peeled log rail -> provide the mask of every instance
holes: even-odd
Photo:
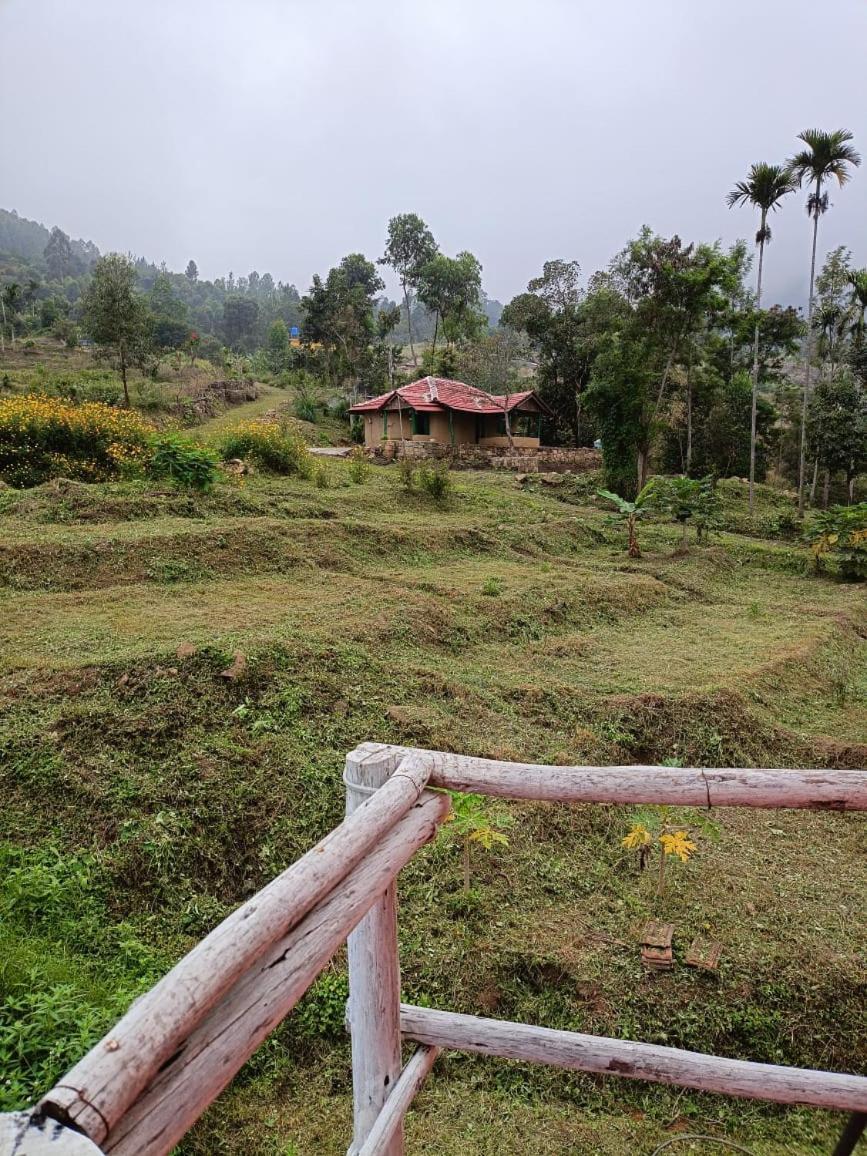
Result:
[[[675,1085],[732,1096],[856,1112],[867,1112],[867,1077],[741,1061],[677,1049],[581,1034],[412,1006],[401,1005],[401,1025],[404,1036],[419,1043],[598,1074],[613,1075]]]
[[[272,946],[190,1036],[102,1144],[104,1151],[118,1156],[162,1156],[169,1153],[262,1042],[287,1015],[353,929],[391,883],[397,873],[435,833],[449,807],[448,797],[427,792],[326,900],[317,905],[297,927]]]
[[[392,1139],[401,1127],[404,1117],[414,1098],[423,1085],[441,1049],[437,1047],[421,1046],[406,1064],[378,1116],[366,1140],[358,1151],[357,1156],[385,1156]]]
[[[356,866],[418,799],[428,776],[424,768],[418,767],[396,773],[385,787],[274,880],[220,924],[129,1010],[110,1032],[64,1078],[43,1101],[53,1116],[72,1123],[99,1144],[200,1020],[273,943],[293,927]]]
[[[867,770],[824,770],[681,768],[630,765],[605,767],[557,766],[506,762],[411,748],[380,747],[381,751],[403,750],[402,770],[425,768],[430,771],[429,786],[456,791],[519,799],[568,803],[657,804],[703,807],[791,808],[796,809],[853,811],[867,810]],[[364,744],[364,749],[373,749],[377,744]]]

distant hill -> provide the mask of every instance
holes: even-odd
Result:
[[[22,217],[14,210],[0,209],[0,258],[15,258],[42,273],[48,272],[44,254],[51,236],[51,230],[41,223]],[[79,267],[78,273],[86,271],[100,256],[100,251],[92,241],[74,240],[70,238],[69,242],[73,258]]]

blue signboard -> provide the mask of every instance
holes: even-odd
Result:
[[[298,326],[292,326],[290,330],[290,336],[294,338],[298,337],[300,335],[300,331]]]

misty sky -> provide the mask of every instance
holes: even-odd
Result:
[[[193,256],[203,276],[266,271],[305,290],[314,271],[324,272],[349,251],[380,256],[388,217],[402,211],[420,212],[447,253],[469,248],[482,260],[486,292],[504,302],[523,289],[547,258],[578,259],[587,275],[603,265],[643,224],[693,240],[752,238],[756,227],[750,210],[727,210],[723,196],[755,160],[782,161],[795,147],[798,130],[848,127],[867,156],[867,2],[858,0],[551,0],[0,0],[1,206],[96,242],[102,251],[129,250],[181,270]],[[809,226],[801,192],[776,216],[767,267],[768,299],[803,302],[809,261]],[[820,225],[820,251],[846,242],[859,265],[867,264],[867,162],[849,186],[831,193],[833,206]]]

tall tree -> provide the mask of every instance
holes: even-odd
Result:
[[[15,323],[23,300],[23,296],[20,284],[14,281],[5,285],[0,293],[0,310],[2,310],[2,319],[4,332],[7,325],[9,326],[11,342],[14,349],[15,343]]]
[[[226,298],[223,305],[223,331],[226,342],[232,349],[247,350],[253,347],[259,318],[259,307],[256,300],[235,294]]]
[[[487,321],[480,309],[481,278],[482,266],[472,253],[463,250],[453,259],[439,252],[418,271],[418,295],[423,304],[434,313],[436,318],[432,348],[434,352],[440,327],[450,346],[460,339],[474,339]]]
[[[44,250],[44,256],[50,277],[59,280],[73,272],[74,266],[73,252],[70,239],[58,226],[52,228],[50,236]]]
[[[864,344],[865,328],[865,315],[867,315],[867,268],[863,269],[850,271],[848,278],[851,291],[851,305],[854,315],[852,330],[856,345],[860,347]]]
[[[191,283],[195,283],[198,279],[198,268],[196,262],[192,259],[189,260],[184,274]]]
[[[771,240],[771,230],[767,223],[768,214],[778,208],[783,198],[795,189],[795,181],[789,170],[784,166],[758,162],[751,166],[746,180],[738,182],[728,195],[727,202],[730,208],[746,204],[758,209],[760,214],[760,223],[755,239],[759,249],[756,296],[756,315],[754,335],[752,374],[752,394],[750,428],[749,506],[751,514],[754,508],[754,496],[756,453],[756,436],[762,284],[765,245]]]
[[[318,274],[314,276],[310,291],[300,302],[305,316],[304,336],[307,342],[322,344],[325,349],[329,373],[339,384],[350,378],[353,396],[357,396],[360,387],[381,379],[380,369],[384,360],[383,336],[378,332],[375,305],[376,296],[385,287],[375,265],[358,252],[345,257],[338,266],[331,269],[324,281]]]
[[[128,408],[130,404],[127,376],[129,366],[147,349],[150,332],[150,315],[144,300],[136,290],[136,267],[130,258],[119,254],[109,254],[97,262],[83,302],[83,316],[86,329],[95,343],[115,355],[122,378],[125,404]]]
[[[794,179],[802,186],[806,180],[811,188],[806,207],[813,222],[803,394],[802,399],[798,486],[798,512],[803,517],[804,509],[807,431],[807,420],[813,347],[813,329],[812,320],[817,240],[819,219],[829,208],[829,197],[823,186],[835,178],[840,188],[851,178],[851,169],[861,164],[861,157],[850,143],[854,135],[848,130],[840,129],[829,132],[817,129],[807,129],[797,137],[807,146],[792,157],[789,166]]]
[[[389,222],[384,255],[376,263],[389,266],[399,278],[403,292],[413,365],[418,365],[413,341],[412,322],[409,291],[418,287],[420,270],[438,253],[438,246],[426,224],[416,213],[406,213],[393,217]]]
[[[529,281],[528,291],[517,296],[504,307],[499,324],[525,334],[538,359],[537,384],[539,392],[555,415],[544,422],[546,436],[556,444],[589,444],[593,439],[583,409],[583,395],[589,380],[595,357],[605,336],[617,323],[617,315],[627,308],[622,298],[605,287],[594,289],[585,296],[580,287],[580,267],[578,262],[558,259],[544,262],[542,275]]]
[[[664,240],[646,227],[611,263],[609,273],[595,284],[619,295],[625,303],[623,314],[608,334],[595,360],[587,397],[600,425],[608,486],[634,495],[642,489],[649,474],[649,455],[676,366],[689,356],[692,343],[699,329],[724,312],[730,293],[735,257],[721,253],[718,246],[683,244],[678,236]]]

